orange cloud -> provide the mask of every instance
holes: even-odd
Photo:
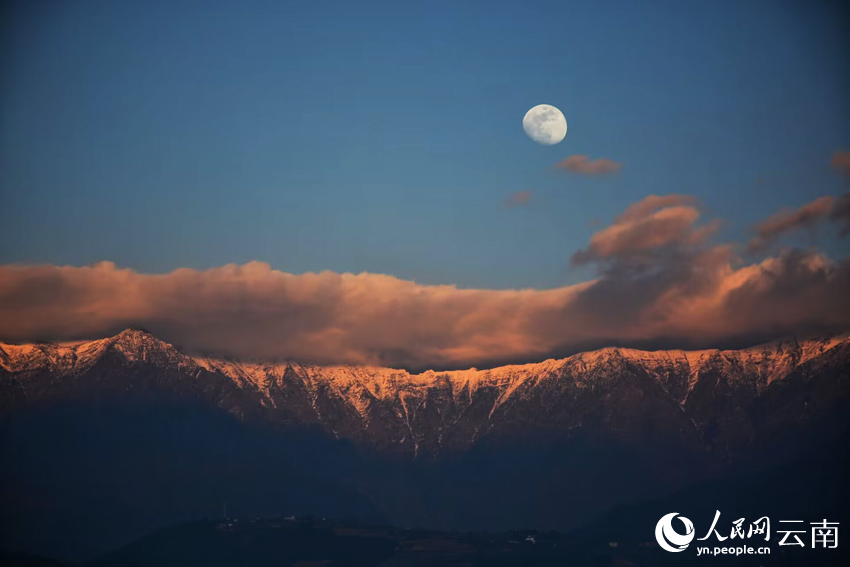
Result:
[[[665,247],[697,244],[705,240],[716,228],[716,222],[700,227],[695,226],[700,216],[693,197],[681,195],[655,196],[651,195],[627,208],[625,212],[618,216],[611,226],[596,233],[592,236],[589,247],[574,254],[572,258],[573,263],[579,264],[591,261],[613,258],[640,257],[643,253]]]
[[[511,208],[522,206],[528,204],[531,200],[533,194],[531,190],[522,190],[524,191],[515,192],[511,193],[506,200],[506,205]]]
[[[823,222],[828,220],[839,223],[841,235],[847,234],[850,228],[850,192],[836,198],[829,196],[821,197],[796,209],[781,211],[771,216],[754,227],[756,235],[750,242],[748,247],[749,251],[761,251],[766,249],[784,234],[801,229],[814,230]]]
[[[107,262],[87,267],[0,265],[0,341],[63,340],[102,337],[137,324],[190,351],[259,359],[288,359],[320,363],[378,364],[413,369],[485,366],[514,361],[530,361],[613,344],[649,348],[695,348],[742,345],[789,335],[850,329],[850,260],[836,262],[811,251],[792,251],[741,267],[731,245],[711,245],[708,241],[716,222],[699,223],[700,213],[692,196],[651,196],[635,204],[594,235],[580,260],[597,264],[599,277],[581,284],[546,290],[459,289],[450,285],[423,285],[386,275],[323,272],[295,275],[275,270],[260,261],[205,270],[179,269],[167,274],[142,274]]]
[[[850,266],[812,253],[798,253],[770,258],[759,264],[734,269],[727,247],[717,247],[686,258],[675,264],[660,264],[655,272],[610,271],[597,280],[552,290],[464,290],[451,286],[427,286],[377,274],[286,274],[257,262],[202,271],[182,269],[163,275],[142,274],[106,263],[90,267],[10,266],[0,267],[0,337],[8,341],[74,339],[105,336],[132,325],[142,325],[158,335],[191,351],[252,358],[294,359],[308,362],[378,364],[411,368],[484,366],[508,361],[531,360],[612,344],[652,347],[704,347],[789,334],[845,329],[850,321]]]
[[[850,176],[850,151],[844,151],[838,150],[833,155],[830,162],[831,166],[841,171],[846,175]]]
[[[326,363],[373,363],[403,365],[444,365],[467,364],[501,356],[541,356],[552,344],[551,339],[539,344],[540,334],[529,329],[538,319],[569,304],[585,285],[543,291],[462,290],[452,286],[426,286],[384,275],[322,272],[294,275],[271,269],[267,263],[254,262],[205,270],[179,269],[164,275],[141,274],[106,262],[89,267],[0,266],[0,340],[70,339],[101,336],[132,325],[144,326],[162,338],[193,350],[256,358],[285,358]]]
[[[622,169],[623,165],[607,158],[600,158],[592,161],[588,156],[581,155],[572,155],[553,166],[557,169],[562,169],[573,173],[594,176],[615,173]]]

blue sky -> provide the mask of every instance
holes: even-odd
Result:
[[[832,153],[850,147],[850,76],[847,18],[838,2],[502,2],[14,2],[4,9],[0,50],[0,264],[19,262],[81,265],[106,260],[145,272],[165,272],[180,267],[202,268],[258,260],[292,273],[323,270],[384,273],[419,282],[489,288],[552,287],[588,279],[588,269],[570,269],[569,258],[604,223],[647,194],[688,193],[702,199],[708,215],[726,220],[718,239],[745,240],[749,226],[784,206],[797,207],[819,196],[845,193],[848,182],[828,166]],[[563,143],[545,148],[527,139],[520,124],[525,111],[540,102],[555,105],[565,113],[570,129]],[[552,165],[573,153],[612,159],[624,165],[617,175],[589,178],[553,171]],[[533,191],[526,207],[504,206],[510,192]],[[846,253],[846,241],[824,244],[833,256]]]

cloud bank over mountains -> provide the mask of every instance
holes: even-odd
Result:
[[[293,275],[259,262],[200,270],[182,268],[166,274],[143,274],[106,262],[86,267],[9,265],[0,267],[0,341],[71,340],[104,336],[129,326],[142,326],[185,349],[251,359],[288,359],[319,363],[375,364],[413,369],[481,367],[512,361],[530,361],[608,345],[672,348],[692,348],[743,345],[782,336],[846,330],[850,324],[850,260],[834,261],[815,251],[787,250],[749,265],[741,263],[733,245],[711,243],[718,219],[705,220],[696,199],[687,195],[647,196],[593,235],[587,248],[574,254],[573,263],[596,265],[598,277],[581,284],[546,290],[504,290],[462,289],[449,285],[423,285],[386,275],[323,272]]]

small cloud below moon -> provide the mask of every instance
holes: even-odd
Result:
[[[505,201],[506,206],[510,208],[514,208],[527,205],[531,200],[533,194],[531,190],[525,190],[511,193]]]
[[[573,173],[591,176],[618,173],[624,166],[620,163],[607,158],[600,158],[593,160],[587,156],[581,155],[572,155],[554,165],[555,169],[564,170]]]
[[[850,151],[843,151],[839,150],[834,153],[831,159],[830,163],[832,167],[844,173],[845,175],[850,176]]]

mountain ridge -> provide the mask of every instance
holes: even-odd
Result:
[[[147,333],[131,329],[104,340],[0,346],[0,476],[4,481],[0,519],[13,542],[30,542],[21,549],[41,550],[41,526],[52,526],[59,517],[64,529],[54,537],[56,545],[84,556],[76,541],[87,541],[100,550],[101,532],[117,545],[166,522],[219,509],[223,499],[253,515],[292,510],[300,514],[374,516],[398,525],[418,525],[452,529],[510,529],[521,526],[569,530],[617,505],[660,496],[711,478],[735,478],[796,458],[814,448],[829,453],[850,429],[850,336],[840,335],[774,342],[738,351],[642,351],[612,348],[526,365],[415,374],[386,368],[251,362],[189,355]],[[132,525],[112,525],[114,502],[122,502],[128,518],[148,514]],[[98,502],[86,524],[78,522],[78,511]]]
[[[373,373],[389,373],[415,381],[426,377],[453,376],[467,376],[527,370],[540,372],[553,369],[572,361],[586,361],[607,356],[648,361],[681,358],[693,365],[714,356],[727,357],[761,354],[771,350],[777,352],[800,347],[801,363],[826,350],[850,341],[850,332],[818,335],[800,339],[793,337],[771,341],[740,349],[666,349],[650,351],[625,347],[611,346],[580,352],[564,358],[551,358],[538,362],[505,365],[481,369],[474,367],[451,370],[427,370],[420,372],[410,372],[404,369],[372,365],[346,364],[310,364],[292,360],[243,361],[235,357],[222,357],[184,354],[178,347],[159,338],[145,329],[130,327],[111,337],[92,340],[18,343],[7,343],[0,341],[0,367],[8,371],[19,371],[27,363],[38,363],[41,354],[45,361],[65,370],[70,362],[72,367],[80,360],[84,363],[107,348],[116,347],[131,359],[145,359],[148,352],[164,352],[184,363],[192,362],[210,370],[222,371],[235,379],[252,375],[246,369],[294,367],[329,370],[356,369]]]
[[[814,375],[805,368],[835,358],[846,368],[850,350],[850,334],[770,342],[741,350],[651,351],[611,347],[542,362],[480,370],[428,371],[416,374],[393,368],[345,365],[325,366],[285,362],[247,362],[231,359],[188,355],[146,331],[130,328],[112,337],[90,341],[12,345],[0,343],[0,387],[19,403],[109,392],[113,395],[167,390],[180,396],[200,397],[239,418],[256,417],[280,424],[320,425],[332,436],[366,443],[378,448],[435,455],[445,450],[467,450],[483,438],[495,434],[515,435],[517,429],[568,435],[590,423],[616,439],[633,435],[672,436],[688,444],[705,444],[707,431],[722,427],[726,418],[751,430],[759,429],[762,418],[740,416],[779,388],[771,387],[799,374]],[[794,408],[795,418],[806,419],[808,408],[805,394],[803,406]],[[813,387],[812,376],[803,377],[806,387]],[[788,421],[790,414],[776,418]]]

